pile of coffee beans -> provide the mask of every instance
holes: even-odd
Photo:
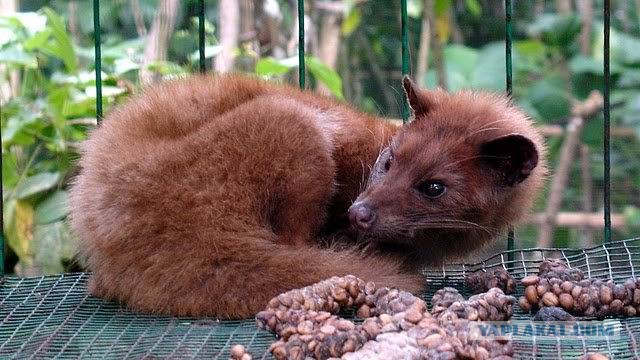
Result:
[[[413,327],[407,330],[396,332],[380,333],[375,339],[368,342],[359,350],[355,352],[345,354],[341,357],[346,360],[403,359],[512,359],[513,351],[510,341],[492,341],[486,340],[470,341],[469,330],[469,321],[461,319],[446,323],[442,323],[434,318],[425,317]]]
[[[510,341],[469,341],[469,316],[457,316],[462,313],[456,308],[467,301],[460,296],[448,290],[435,297],[439,307],[443,307],[445,297],[454,308],[448,311],[448,307],[438,314],[451,314],[446,317],[435,317],[427,311],[427,304],[421,299],[403,291],[383,287],[378,288],[372,283],[366,283],[352,276],[332,278],[305,288],[293,290],[273,298],[265,310],[257,314],[256,319],[259,327],[276,333],[280,339],[271,346],[270,350],[276,359],[304,359],[309,357],[317,359],[341,358],[348,359],[413,359],[428,358],[453,359],[463,357],[483,359],[494,358],[510,358],[513,353]],[[478,317],[485,313],[487,319],[504,319],[509,317],[514,299],[507,296],[499,289],[492,289],[485,294],[478,295],[467,305],[478,309]],[[357,306],[358,316],[366,318],[361,325],[336,316],[339,310]]]
[[[513,314],[512,307],[515,302],[515,298],[505,294],[500,288],[492,288],[485,293],[475,295],[466,300],[459,293],[455,288],[446,287],[437,291],[431,300],[432,308],[431,312],[433,316],[445,322],[458,319],[464,319],[472,321],[502,321],[509,320]]]
[[[531,275],[522,279],[521,283],[525,287],[524,294],[518,301],[521,309],[526,312],[547,307],[559,307],[571,314],[581,316],[594,316],[601,318],[611,315],[617,315],[634,316],[640,313],[640,279],[629,278],[622,284],[616,283],[612,280],[605,281],[585,278],[581,270],[569,267],[560,260],[546,260],[540,265],[538,275]]]
[[[499,288],[506,294],[511,294],[515,292],[516,282],[506,269],[500,267],[484,271],[480,270],[466,275],[464,281],[465,287],[470,291],[475,294],[483,293],[488,291],[493,288]]]

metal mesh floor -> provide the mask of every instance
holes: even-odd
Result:
[[[223,321],[155,316],[134,313],[114,303],[102,301],[87,294],[86,289],[88,274],[79,273],[31,278],[8,277],[0,287],[0,358],[41,359],[111,358],[115,359],[192,358],[227,359],[232,345],[243,344],[256,359],[271,358],[267,351],[268,345],[275,339],[270,333],[257,330],[254,320],[236,321]],[[433,292],[443,286],[454,286],[467,296],[462,280],[466,272],[498,266],[508,268],[517,279],[535,272],[543,257],[562,257],[570,266],[581,268],[589,277],[619,280],[640,275],[640,237],[589,249],[532,249],[512,251],[512,261],[507,251],[477,264],[447,265],[441,269],[424,271],[429,285],[425,298],[430,298]],[[533,336],[526,341],[513,341],[517,358],[577,358],[587,351],[599,351],[609,355],[612,359],[640,359],[638,344],[640,340],[640,318],[617,318],[623,324],[619,339],[592,340],[588,338],[576,340],[563,339],[541,340]],[[520,313],[516,306],[514,319],[529,320],[531,315]],[[517,296],[521,295],[523,290],[519,284]]]

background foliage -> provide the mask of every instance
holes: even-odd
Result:
[[[66,190],[73,176],[80,143],[95,124],[95,73],[93,51],[92,1],[13,1],[20,12],[0,14],[0,91],[2,131],[4,230],[8,244],[7,266],[22,275],[58,272],[74,268],[72,238],[66,219],[68,211]],[[400,2],[373,0],[317,1],[307,1],[309,52],[306,62],[312,87],[348,102],[366,111],[394,118],[399,117],[401,104]],[[513,61],[515,101],[543,126],[565,127],[573,101],[583,99],[594,89],[603,89],[602,1],[592,1],[593,17],[589,19],[568,1],[515,1]],[[504,9],[501,1],[409,0],[412,73],[427,88],[445,84],[449,91],[467,88],[505,91]],[[141,72],[150,71],[163,80],[198,71],[197,2],[181,0],[164,59],[145,59],[149,33],[141,32],[140,18],[145,31],[151,32],[159,8],[157,0],[138,0],[135,12],[132,1],[101,1],[103,98],[106,110],[142,88]],[[612,100],[612,126],[623,129],[624,136],[612,138],[613,212],[624,217],[624,226],[616,229],[615,238],[627,237],[640,232],[640,61],[640,19],[637,1],[613,0],[611,44]],[[249,72],[276,81],[295,81],[297,68],[295,1],[268,0],[243,3],[241,16],[245,24],[233,51],[233,70]],[[581,167],[576,162],[563,195],[563,211],[602,212],[602,115],[588,121],[580,140],[589,150],[588,160],[593,184],[591,209],[584,209]],[[209,71],[225,48],[220,39],[221,0],[206,3],[206,54]],[[584,234],[578,228],[560,227],[555,232],[555,245],[585,246]],[[536,225],[520,227],[517,232],[517,247],[536,246]],[[421,33],[430,24],[427,70],[420,74]],[[549,136],[551,162],[556,163],[563,136]],[[586,21],[592,24],[585,40],[579,40]],[[537,210],[543,210],[549,194],[542,195]],[[570,3],[569,11],[560,9],[558,3]],[[334,60],[325,60],[332,50],[337,54]],[[594,231],[595,242],[601,241],[600,231]]]

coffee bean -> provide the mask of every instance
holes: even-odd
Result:
[[[558,305],[559,300],[557,296],[553,293],[551,292],[546,292],[542,297],[542,302],[543,302],[545,306],[554,307]]]
[[[536,285],[530,285],[525,288],[525,292],[524,293],[527,300],[530,304],[534,304],[538,302],[539,298],[539,295],[536,289]]]
[[[529,275],[521,280],[521,282],[523,285],[523,286],[527,287],[531,285],[537,285],[540,279],[537,275]]]
[[[559,296],[559,301],[560,305],[564,310],[568,311],[572,311],[574,306],[574,299],[570,294],[564,293]]]
[[[600,295],[599,297],[600,301],[603,305],[607,305],[610,304],[613,299],[613,292],[610,287],[605,286],[601,286],[600,289]]]

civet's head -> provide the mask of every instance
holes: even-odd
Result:
[[[403,83],[414,119],[400,131],[380,154],[372,169],[366,189],[349,208],[349,216],[352,224],[363,238],[390,250],[398,250],[422,262],[439,261],[451,256],[459,256],[478,248],[503,233],[509,225],[518,221],[529,209],[542,184],[546,169],[544,139],[534,127],[532,121],[505,96],[483,92],[463,91],[452,95],[440,90],[431,91],[419,89],[406,77]]]

